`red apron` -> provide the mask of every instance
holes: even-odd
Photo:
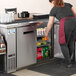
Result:
[[[70,17],[66,17],[64,18],[62,18],[59,22],[59,44],[66,44],[65,34],[64,30],[64,26],[66,18],[68,18]],[[76,40],[75,39],[75,41],[76,41]]]
[[[64,28],[65,18],[62,18],[59,23],[59,43],[61,44],[65,44],[66,43],[65,36]]]

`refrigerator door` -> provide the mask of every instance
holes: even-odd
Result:
[[[33,26],[28,26],[30,27],[25,27],[17,28],[17,69],[30,65],[36,63],[36,53],[37,55],[36,50],[36,34],[35,27]]]
[[[63,53],[62,55],[61,49],[59,43],[59,25],[55,24],[57,25],[54,25],[54,57],[60,58],[64,58]]]

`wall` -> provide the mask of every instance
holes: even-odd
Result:
[[[76,6],[76,0],[63,0],[66,2],[71,3],[75,8]]]
[[[16,7],[18,10],[18,12],[21,12],[23,10],[29,11],[31,13],[35,13],[33,12],[38,13],[49,13],[49,12],[51,8],[49,1],[50,0],[0,0],[0,11],[4,11],[5,8],[12,8]],[[64,1],[72,3],[76,8],[76,3],[75,5],[76,1],[74,0],[64,0]]]
[[[16,7],[18,9],[18,13],[19,12],[23,10],[27,10],[26,11],[28,10],[30,12],[35,13],[33,12],[40,13],[45,13],[49,12],[50,8],[50,3],[46,0],[0,0],[0,11],[4,11],[5,8],[11,8]]]

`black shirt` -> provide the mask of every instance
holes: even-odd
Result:
[[[71,9],[72,7],[73,6],[69,3],[63,3],[66,5],[63,7],[56,7],[54,6],[51,10],[49,16],[53,16],[57,18],[59,20],[65,17],[70,16],[74,16],[74,15]]]

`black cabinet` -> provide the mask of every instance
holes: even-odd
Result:
[[[0,72],[6,72],[6,53],[0,53]]]

